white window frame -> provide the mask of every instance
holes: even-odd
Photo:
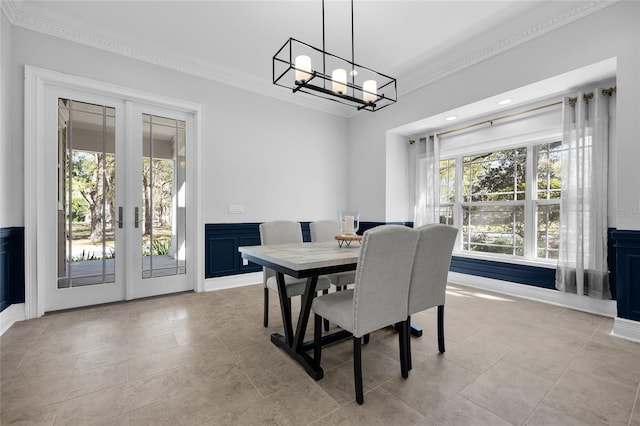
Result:
[[[519,137],[511,143],[506,143],[502,140],[495,143],[488,143],[471,147],[467,150],[457,147],[453,153],[441,152],[439,161],[455,159],[455,174],[454,221],[453,225],[462,230],[462,222],[463,206],[472,205],[482,205],[482,202],[463,202],[463,189],[462,178],[463,168],[462,161],[463,157],[492,152],[518,148],[526,148],[527,152],[526,169],[526,181],[525,200],[499,202],[492,202],[491,205],[524,205],[524,221],[525,227],[524,256],[511,255],[482,252],[475,252],[462,249],[463,238],[462,231],[458,233],[457,241],[453,251],[454,256],[483,259],[508,263],[525,264],[550,268],[555,268],[557,264],[557,259],[536,258],[536,209],[538,204],[557,204],[552,200],[538,200],[536,180],[537,155],[535,155],[535,146],[542,144],[562,141],[561,133],[556,132],[542,136],[539,135],[524,139]]]

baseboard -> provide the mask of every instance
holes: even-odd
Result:
[[[254,272],[252,273],[248,273],[212,278],[205,279],[204,288],[205,291],[212,291],[240,287],[262,283],[263,279],[263,272]]]
[[[614,322],[614,326],[612,330],[611,335],[633,341],[640,343],[640,322],[626,319],[618,317],[615,317]]]
[[[13,304],[9,306],[0,313],[0,337],[16,322],[25,320],[25,303],[19,303],[17,304]]]
[[[616,317],[617,313],[617,303],[613,300],[599,300],[591,298],[544,288],[481,277],[453,272],[449,272],[448,282],[518,297],[542,302],[609,317]]]

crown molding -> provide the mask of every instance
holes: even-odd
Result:
[[[201,67],[172,57],[104,38],[68,27],[41,18],[20,14],[14,3],[18,3],[23,0],[2,0],[1,5],[3,11],[12,25],[88,46],[177,71],[245,90],[335,115],[346,117],[346,110],[314,98],[294,96],[278,87],[271,85],[267,79],[259,79],[245,74],[241,75],[236,71],[231,72],[218,67]]]
[[[2,12],[12,25],[15,25],[16,9],[15,5],[19,2],[15,0],[4,0],[0,2],[0,9]]]
[[[271,85],[269,79],[262,79],[217,67],[202,67],[179,59],[101,37],[58,24],[38,17],[21,14],[17,5],[25,0],[2,0],[0,7],[11,24],[20,27],[106,51],[167,68],[291,103],[347,118],[353,117],[361,112],[334,105],[312,97],[295,96],[279,87]],[[399,90],[398,96],[406,95],[423,87],[520,45],[588,15],[620,2],[622,0],[594,0],[583,2],[510,37],[449,64],[414,81]]]
[[[582,2],[576,6],[537,24],[513,36],[496,43],[488,47],[468,56],[463,59],[450,64],[435,72],[429,74],[411,84],[406,88],[399,90],[399,96],[408,94],[425,86],[502,53],[541,36],[570,23],[596,12],[620,2],[620,0],[594,0],[586,2]]]

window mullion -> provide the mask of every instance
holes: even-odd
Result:
[[[462,249],[463,227],[462,212],[463,212],[461,203],[463,198],[463,166],[462,162],[463,156],[459,155],[455,157],[455,177],[454,210],[454,226],[460,230],[458,233],[456,245],[458,249]]]
[[[524,257],[528,259],[532,259],[536,258],[536,206],[537,172],[537,153],[533,144],[527,144],[526,168],[525,181],[526,181],[524,218],[525,226],[525,236]]]

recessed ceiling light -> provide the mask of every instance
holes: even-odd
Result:
[[[499,101],[498,104],[503,105],[505,105],[510,103],[513,101],[510,99],[506,99]]]
[[[456,119],[458,118],[454,116],[450,116],[446,118],[447,121],[451,121]]]

